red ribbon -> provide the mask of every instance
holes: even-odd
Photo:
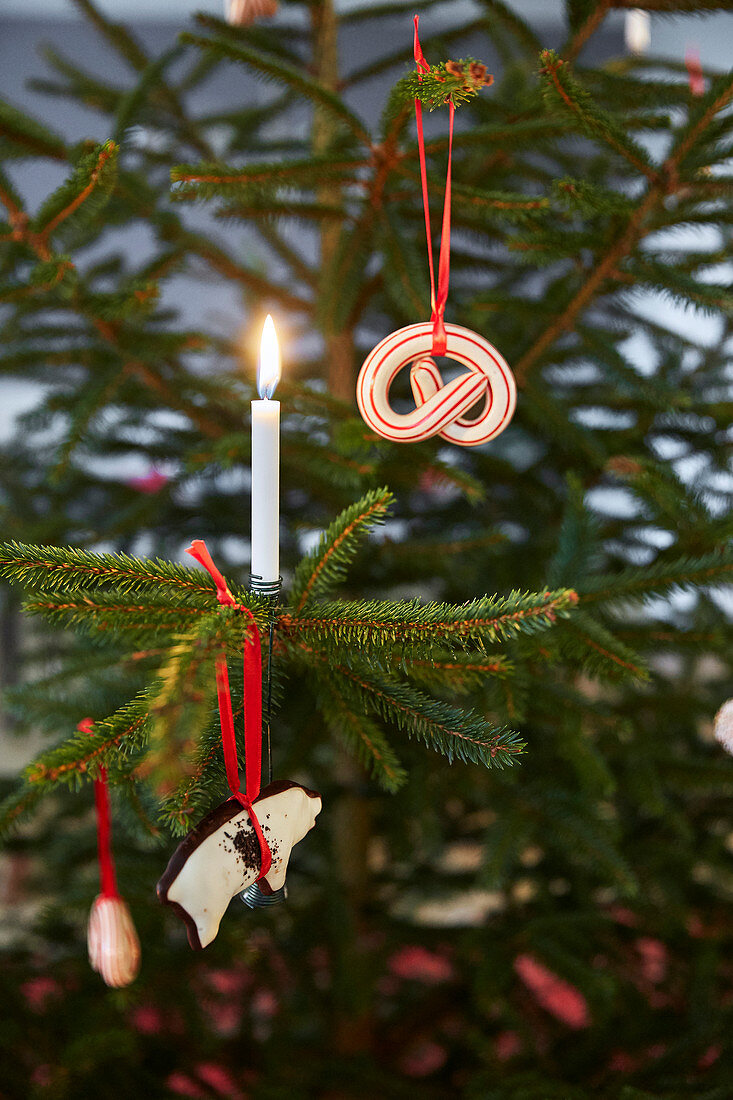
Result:
[[[111,845],[111,817],[108,785],[106,769],[101,767],[99,778],[94,781],[94,789],[97,824],[98,861],[100,872],[100,881],[101,893],[103,897],[115,898],[119,897],[116,880],[115,868]],[[93,730],[93,718],[85,718],[76,726],[79,732],[91,734]]]
[[[251,627],[245,639],[243,653],[244,685],[245,775],[246,793],[241,790],[228,669],[225,654],[216,659],[216,681],[226,775],[232,797],[238,800],[248,813],[260,847],[261,861],[259,880],[269,872],[272,862],[272,854],[252,804],[261,789],[262,694],[262,663],[260,637],[255,618],[249,610],[236,602],[223,576],[214,563],[203,540],[195,540],[186,551],[208,571],[216,585],[216,596],[219,603],[237,609],[249,618]]]
[[[436,292],[431,233],[422,111],[422,105],[419,99],[415,99],[416,122],[425,220],[431,291],[431,320],[433,324],[432,355],[445,355],[447,339],[445,330],[444,315],[448,295],[450,272],[451,193],[452,146],[455,109],[453,103],[449,102],[449,143],[447,176],[443,212],[437,288]],[[420,79],[430,68],[422,52],[418,35],[419,15],[414,15],[414,55]]]

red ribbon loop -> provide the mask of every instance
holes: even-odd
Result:
[[[455,109],[453,103],[449,103],[449,144],[447,173],[442,222],[437,289],[436,292],[429,208],[426,161],[423,126],[422,107],[420,100],[415,98],[416,122],[426,233],[431,293],[431,320],[433,324],[433,334],[432,355],[445,355],[447,340],[444,321],[444,314],[448,296],[450,272],[451,198],[452,151]],[[420,80],[430,67],[423,54],[418,35],[419,15],[414,15],[414,55]]]
[[[249,610],[236,602],[229,589],[223,576],[215,565],[203,540],[195,540],[186,551],[207,570],[215,582],[219,604],[234,607],[250,619],[250,628],[244,642],[243,655],[244,683],[245,794],[241,790],[228,669],[225,653],[217,658],[216,667],[217,692],[226,775],[232,797],[236,798],[248,813],[259,844],[261,859],[259,880],[269,872],[272,862],[272,854],[252,804],[260,792],[261,780],[262,704],[262,665],[260,635],[255,618]]]
[[[216,566],[203,540],[194,540],[191,545],[185,552],[190,555],[209,572],[216,585],[216,594],[218,602],[223,605],[237,607],[236,602],[227,585],[225,579]]]
[[[111,844],[111,817],[108,784],[106,769],[101,767],[99,778],[94,781],[94,790],[97,824],[98,861],[100,873],[100,892],[103,897],[115,898],[119,897],[115,868]],[[91,735],[94,723],[92,718],[85,718],[77,724],[77,731]]]

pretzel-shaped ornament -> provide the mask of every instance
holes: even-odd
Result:
[[[429,321],[406,326],[389,335],[374,348],[362,365],[357,384],[357,401],[361,415],[369,427],[380,436],[398,442],[416,442],[437,435],[450,442],[464,446],[478,446],[498,436],[509,424],[516,406],[516,383],[511,370],[501,354],[485,339],[469,329],[453,324],[446,324],[446,356],[468,367],[468,372],[446,384],[430,354],[433,347],[434,325]],[[395,413],[389,402],[390,387],[397,375],[408,363],[412,363],[410,378],[416,409],[406,414]],[[484,395],[484,405],[478,417],[469,420],[463,416]]]

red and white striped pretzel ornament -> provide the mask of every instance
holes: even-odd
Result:
[[[484,338],[468,329],[444,321],[449,288],[450,266],[452,148],[455,107],[449,102],[448,165],[444,201],[437,285],[433,258],[426,159],[421,102],[416,97],[415,110],[431,296],[431,321],[407,326],[389,335],[375,347],[363,364],[357,382],[357,400],[360,412],[367,425],[380,436],[397,442],[416,442],[437,435],[448,441],[464,446],[478,446],[497,436],[510,423],[516,404],[516,384],[509,366],[497,350]],[[399,414],[392,409],[389,399],[390,388],[396,375],[411,362],[411,386],[416,408],[411,413]],[[468,367],[468,373],[445,384],[432,355],[445,356]],[[414,16],[414,55],[420,80],[430,68],[423,54],[418,35],[419,16]],[[465,414],[483,398],[483,408],[476,418],[466,419]]]
[[[438,435],[447,441],[464,446],[478,446],[498,436],[509,424],[516,406],[516,384],[511,370],[501,354],[483,337],[462,326],[446,324],[446,356],[467,367],[469,372],[444,385],[437,363],[429,356],[433,347],[434,327],[432,320],[407,326],[389,335],[374,348],[362,365],[357,384],[357,401],[360,412],[367,425],[380,436],[398,442],[416,442]],[[415,410],[402,414],[394,412],[389,401],[390,389],[397,375],[411,362],[411,386],[416,405]],[[466,419],[463,415],[483,397],[483,409],[476,418]]]

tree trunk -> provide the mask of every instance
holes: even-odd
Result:
[[[338,65],[338,20],[332,0],[315,0],[311,8],[315,74],[320,83],[330,90],[337,90],[339,78]],[[324,332],[329,391],[333,395],[347,402],[353,399],[355,386],[353,332],[347,330],[339,332]],[[331,115],[316,108],[313,122],[312,145],[314,155],[321,155],[328,149],[334,134],[334,123]],[[321,231],[321,272],[327,271],[338,249],[341,227],[340,222],[326,220]],[[330,205],[340,203],[342,196],[341,186],[337,183],[325,183],[317,192],[318,201]]]
[[[367,849],[371,826],[369,802],[360,791],[366,779],[359,765],[338,745],[336,751],[336,777],[341,792],[330,813],[337,896],[331,910],[338,955],[334,960],[334,1047],[342,1055],[359,1054],[371,1049],[373,1028],[364,908],[368,895]],[[332,0],[315,0],[311,7],[315,76],[326,87],[335,91],[338,84],[338,20]],[[328,387],[332,395],[346,401],[353,401],[355,385],[353,331],[324,331]],[[332,117],[316,108],[314,115],[312,145],[314,156],[324,153],[332,142],[334,124]],[[327,271],[338,248],[341,229],[340,223],[327,221],[321,229],[321,272]],[[318,201],[331,205],[342,201],[340,184],[326,183],[318,191]]]

